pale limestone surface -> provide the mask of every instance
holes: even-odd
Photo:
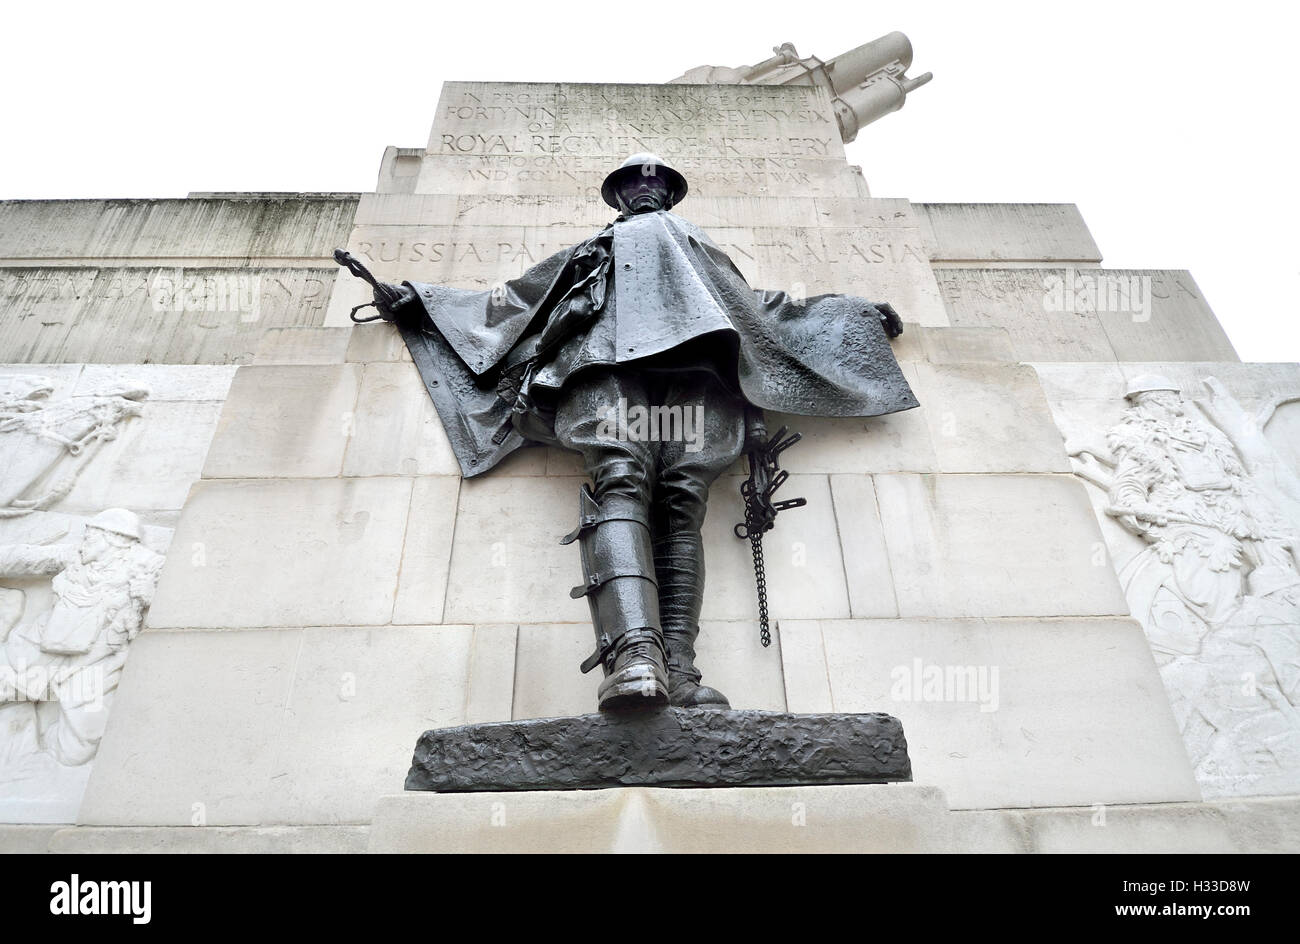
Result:
[[[1086,807],[1024,810],[953,811],[955,829],[954,852],[971,853],[998,852],[1035,853],[1054,852],[1118,854],[1148,853],[1219,854],[1294,853],[1300,850],[1300,800],[1293,797],[1205,803],[1172,803],[1152,805],[1095,805]]]
[[[391,621],[412,484],[406,478],[203,481],[195,485],[180,520],[149,619],[149,626],[173,628],[225,628],[316,625],[375,625]],[[450,528],[451,508],[444,509]]]
[[[412,480],[410,507],[402,549],[401,565],[392,617],[394,624],[430,624],[443,622],[445,597],[456,521],[453,517],[462,483],[459,476],[422,476]]]
[[[1154,300],[1153,309],[1148,319],[1136,318],[1124,311],[1099,310],[1098,316],[1104,327],[1118,361],[1154,360],[1189,361],[1240,361],[1234,348],[1190,273],[1182,270],[1128,270],[1106,270],[1120,277],[1150,278]]]
[[[702,620],[700,634],[696,641],[697,665],[704,674],[704,683],[715,687],[726,695],[734,708],[776,711],[787,711],[783,665],[783,642],[778,628],[773,625],[771,646],[765,648],[761,645],[758,624],[752,620],[734,621]]]
[[[313,826],[151,827],[110,826],[100,827],[87,826],[63,828],[54,833],[43,851],[66,854],[113,854],[136,853],[163,854],[348,854],[365,853],[368,843],[369,827],[365,825],[321,825]]]
[[[1009,363],[1015,361],[1014,350],[1009,331],[1000,327],[981,328],[977,327],[939,327],[918,329],[925,359],[934,364]]]
[[[1100,263],[1102,256],[1075,204],[979,203],[925,203],[912,206],[925,234],[931,260],[948,264],[956,262],[1014,262],[1047,263],[1055,262]]]
[[[512,718],[560,717],[592,712],[597,700],[597,690],[602,677],[598,669],[584,675],[580,673],[579,666],[595,648],[594,632],[590,622],[524,624],[519,627],[514,686]]]
[[[799,631],[823,635],[833,711],[887,711],[900,719],[907,735],[915,782],[940,786],[954,809],[1190,801],[1200,797],[1157,672],[1139,626],[1129,619],[821,621]],[[821,686],[815,678],[810,694],[816,698]],[[942,683],[935,681],[932,666],[942,673]],[[787,679],[792,705],[797,695]]]
[[[0,854],[38,854],[46,852],[53,836],[61,827],[57,825],[0,825]]]
[[[845,563],[851,614],[856,618],[891,617],[899,615],[890,560],[873,476],[862,474],[839,474],[830,477],[839,539]]]
[[[923,408],[916,410],[928,421],[937,458],[937,471],[949,473],[1039,472],[1065,472],[1070,470],[1056,427],[1034,371],[1028,366],[1005,364],[920,364],[916,365],[917,385],[914,389]],[[870,471],[889,471],[868,465]]]
[[[951,853],[1032,853],[1066,845],[1063,850],[1129,853],[1295,853],[1300,851],[1300,805],[1294,797],[1199,804],[1114,805],[1031,810],[953,810],[945,816],[936,809],[934,816],[951,824],[951,843],[942,850]],[[161,851],[165,852],[362,852],[367,848],[370,826],[182,827],[0,826],[0,853]],[[506,827],[511,821],[505,806],[492,811],[505,816]],[[1091,835],[1082,829],[1085,822],[1093,829]]]
[[[4,365],[0,377],[0,389],[6,397],[17,395],[27,395],[35,387],[52,387],[46,398],[47,403],[71,397],[85,365],[71,364],[16,363]]]
[[[371,330],[379,326],[362,326],[347,329],[351,332],[345,360],[349,362],[392,362],[401,361],[412,362],[409,351],[399,331],[387,330]]]
[[[386,475],[459,475],[459,467],[443,426],[414,363],[368,363],[363,369],[353,422],[354,430],[348,440],[343,465],[343,474],[349,476]]]
[[[819,621],[786,620],[781,622],[774,636],[774,642],[779,640],[785,691],[788,711],[795,713],[828,713],[834,710],[824,641]]]
[[[952,325],[958,327],[1004,328],[1010,337],[1016,361],[1115,361],[1116,357],[1104,329],[1094,313],[1078,311],[1048,311],[1046,307],[1046,269],[981,268],[936,268],[935,276],[948,307]]]
[[[337,270],[327,259],[312,260],[312,267],[251,267],[244,261],[222,269],[181,259],[182,267],[59,266],[0,267],[0,318],[7,325],[0,360],[23,362],[126,364],[153,363],[188,364],[251,364],[264,330],[275,327],[320,325],[324,320]],[[194,302],[184,292],[192,290]]]
[[[103,395],[107,392],[125,385],[141,384],[149,389],[149,403],[177,401],[190,402],[225,401],[236,370],[233,366],[144,364],[119,365],[87,364],[82,366],[71,392],[73,396]],[[11,369],[0,365],[0,372],[6,373]],[[50,366],[51,370],[59,371],[63,368]]]
[[[70,265],[137,266],[172,265],[180,258],[195,266],[320,266],[348,233],[358,194],[282,194],[277,197],[249,195],[215,198],[96,200],[0,200],[0,267]]]
[[[482,226],[491,228],[544,229],[552,226],[597,230],[612,221],[617,213],[597,197],[570,193],[555,195],[523,191],[509,194],[432,193],[363,193],[354,220],[355,226],[373,227],[374,232],[382,234],[390,227]],[[673,211],[707,230],[719,228],[821,227],[895,229],[909,237],[912,243],[901,253],[924,248],[921,218],[917,216],[916,205],[899,198],[839,197],[818,198],[805,194],[766,196],[760,194],[716,195],[696,192],[693,185],[688,198]],[[386,253],[393,262],[391,244]],[[372,254],[380,248],[372,244]]]
[[[1070,811],[1044,810],[1025,811],[1021,814],[1030,833],[1033,853],[1093,853],[1120,854],[1156,850],[1170,854],[1209,853],[1225,854],[1237,852],[1230,832],[1219,809],[1203,804],[1170,804],[1157,807],[1108,807],[1104,810],[1089,808]]]
[[[570,600],[566,589],[580,582],[581,566],[576,544],[562,548],[558,542],[577,520],[580,478],[523,477],[494,474],[462,482],[455,512],[456,532],[452,546],[445,619],[454,622],[466,621],[523,623],[527,621],[586,622],[588,609],[585,599]]]
[[[78,822],[95,825],[192,825],[196,815],[207,825],[366,823],[376,797],[399,787],[410,765],[414,738],[425,729],[464,723],[472,637],[470,626],[363,628],[332,627],[231,632],[146,632],[133,653],[119,701],[122,715],[106,736]],[[203,684],[195,684],[194,667],[202,668]]]
[[[1018,361],[1148,361],[1152,360],[1237,361],[1237,355],[1190,274],[1179,270],[1092,269],[971,267],[934,269],[954,327],[1003,327],[1009,331]],[[1150,311],[1133,302],[1123,302],[1108,295],[1100,305],[1075,307],[1079,310],[1052,309],[1052,279],[1063,281],[1070,270],[1077,279],[1137,280],[1144,299],[1149,289]]]
[[[1198,400],[1210,392],[1203,382],[1208,375],[1218,378],[1244,402],[1257,404],[1268,398],[1300,394],[1300,366],[1292,363],[1187,362],[1152,360],[1115,364],[1067,363],[1032,363],[1053,409],[1062,401],[1085,399],[1122,401],[1128,382],[1145,375],[1159,374],[1174,382],[1188,396]]]
[[[915,409],[876,417],[811,417],[774,413],[767,413],[767,422],[770,433],[783,426],[802,435],[802,440],[781,456],[782,466],[793,473],[910,472],[937,472],[935,449],[924,409]],[[900,365],[911,386],[916,383],[916,364],[904,362]]]
[[[624,150],[615,156],[427,154],[421,158],[420,174],[412,188],[419,193],[457,192],[475,195],[504,195],[520,193],[565,196],[577,190],[593,199],[599,199],[599,188],[608,171],[632,152]],[[839,161],[813,157],[775,155],[771,156],[745,156],[717,159],[680,159],[674,164],[689,178],[693,192],[714,196],[810,196],[818,198],[869,197],[868,189],[859,171]]]
[[[519,628],[511,624],[491,624],[472,627],[468,686],[466,693],[465,724],[511,720]]]
[[[1270,798],[1247,798],[1219,801],[1213,804],[1222,814],[1238,852],[1300,853],[1300,798],[1291,796]]]
[[[320,327],[268,328],[261,337],[252,362],[257,365],[282,364],[334,364],[346,360],[346,353],[352,338],[351,327],[324,328]]]
[[[953,826],[941,791],[910,783],[839,786],[681,790],[662,788],[625,788],[587,791],[475,794],[406,793],[381,797],[371,827],[369,852],[688,853],[723,852],[942,852],[951,846]]]
[[[362,368],[351,364],[254,366],[239,371],[235,377],[204,467],[205,478],[242,478],[339,475],[350,437],[357,431],[356,411]]]
[[[1083,485],[1064,475],[878,475],[873,478],[901,616],[908,617],[1122,615],[1128,610],[1110,564]],[[848,561],[850,582],[869,582],[873,577]]]

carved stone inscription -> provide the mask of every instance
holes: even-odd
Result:
[[[843,147],[825,91],[812,87],[642,86],[561,84],[446,83],[428,145],[430,155],[606,156],[651,151],[665,156],[731,160],[750,158],[843,159]],[[688,175],[693,168],[681,166]]]

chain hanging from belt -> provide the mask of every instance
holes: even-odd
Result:
[[[772,501],[774,493],[787,480],[789,473],[779,468],[779,454],[800,440],[802,434],[790,433],[787,437],[787,428],[783,426],[760,448],[748,453],[749,476],[740,486],[745,505],[745,520],[734,526],[733,533],[740,539],[748,538],[751,545],[758,601],[761,645],[767,648],[771,642],[764,556],[762,544],[762,535],[773,528],[778,512],[807,505],[803,497],[776,502]]]

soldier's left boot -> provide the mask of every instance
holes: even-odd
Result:
[[[670,706],[678,707],[730,708],[729,700],[716,689],[700,684],[703,674],[696,668],[694,643],[698,635],[704,583],[704,561],[702,541],[699,532],[680,532],[655,538],[654,546],[655,568],[659,584],[659,601],[662,631],[668,660],[668,696]]]

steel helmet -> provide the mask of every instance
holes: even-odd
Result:
[[[1178,386],[1163,376],[1151,374],[1145,374],[1131,380],[1124,398],[1131,400],[1141,393],[1163,391],[1177,393],[1181,392]]]
[[[140,521],[137,515],[128,510],[120,508],[112,508],[101,512],[89,521],[86,526],[138,540],[141,539]]]
[[[623,181],[634,175],[655,176],[664,181],[669,191],[669,207],[678,204],[687,195],[688,187],[685,178],[678,172],[653,153],[644,152],[629,156],[623,163],[606,177],[601,188],[601,196],[607,204],[616,209],[620,209],[616,197],[616,190]]]

